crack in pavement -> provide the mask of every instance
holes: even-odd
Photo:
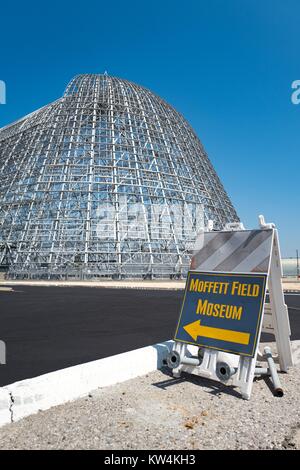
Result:
[[[13,416],[13,410],[14,398],[12,392],[9,392],[10,400],[9,413],[10,411],[11,423],[15,422],[14,421]]]

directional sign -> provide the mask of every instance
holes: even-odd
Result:
[[[266,289],[267,274],[248,274],[203,272],[190,271],[188,274],[182,308],[175,336],[176,341],[252,357],[254,356],[258,335],[260,328]]]

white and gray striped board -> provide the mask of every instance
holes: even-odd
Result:
[[[203,232],[198,235],[195,246],[195,250],[192,259],[190,269],[196,271],[208,271],[227,272],[242,273],[255,272],[268,274],[269,270],[271,251],[273,240],[273,228],[266,230],[245,230],[239,231],[207,232]]]

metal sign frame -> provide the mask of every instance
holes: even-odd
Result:
[[[278,353],[277,359],[281,371],[287,372],[289,367],[293,366],[293,361],[290,340],[290,327],[287,307],[285,303],[282,285],[282,272],[279,241],[278,233],[275,224],[266,224],[263,216],[259,216],[260,230],[273,230],[273,235],[267,281],[270,303],[264,301],[263,318],[260,324],[257,341],[253,357],[242,356],[235,354],[225,353],[219,350],[198,347],[197,355],[191,355],[188,349],[188,345],[175,340],[173,350],[170,355],[169,364],[173,361],[173,376],[178,377],[184,372],[222,382],[239,388],[243,399],[250,399],[258,354],[261,355],[259,348],[261,333],[265,332],[274,334]],[[224,230],[244,230],[243,224],[228,224]],[[212,223],[209,228],[212,229]]]

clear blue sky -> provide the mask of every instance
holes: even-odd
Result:
[[[160,0],[136,1],[128,0],[72,2],[65,1],[37,2],[29,0],[25,2],[6,2],[1,4],[0,54],[0,79],[7,83],[7,105],[0,105],[0,127],[60,97],[70,79],[77,73],[103,73],[106,69],[109,74],[128,79],[151,89],[175,107],[187,118],[197,132],[225,186],[241,218],[249,229],[257,225],[257,215],[261,213],[279,226],[283,256],[294,256],[296,247],[300,249],[300,219],[299,215],[300,189],[300,105],[296,106],[291,103],[291,82],[300,78],[300,49],[299,45],[300,5],[299,0]]]

